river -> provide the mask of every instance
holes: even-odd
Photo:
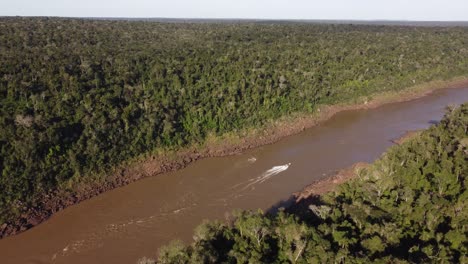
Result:
[[[298,191],[313,181],[324,178],[343,168],[360,161],[371,162],[377,158],[398,138],[410,130],[424,129],[441,119],[446,105],[454,103],[468,102],[468,88],[439,90],[429,96],[406,102],[389,104],[370,110],[357,110],[340,112],[329,120],[294,136],[288,137],[276,143],[247,151],[240,155],[200,160],[182,170],[144,179],[130,185],[110,191],[59,212],[42,224],[18,235],[0,240],[0,263],[10,264],[21,263],[135,263],[141,256],[154,256],[160,246],[176,238],[190,242],[194,227],[205,219],[226,219],[235,208],[250,209],[262,208],[266,210],[290,198],[292,192]]]

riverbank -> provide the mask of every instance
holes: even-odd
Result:
[[[228,135],[217,138],[213,137],[204,144],[190,147],[180,151],[152,155],[148,158],[140,158],[140,161],[134,161],[132,165],[126,164],[117,169],[107,181],[78,185],[72,189],[79,190],[73,193],[64,191],[46,195],[41,203],[35,208],[31,209],[16,222],[8,225],[3,225],[2,235],[14,234],[36,225],[49,217],[54,213],[66,207],[94,196],[105,191],[124,185],[142,178],[183,168],[192,162],[206,157],[223,156],[236,154],[248,149],[275,142],[284,137],[296,134],[329,118],[340,111],[367,108],[373,108],[386,103],[405,101],[423,96],[438,88],[452,88],[468,86],[468,80],[460,78],[455,80],[443,82],[433,82],[420,86],[409,88],[400,93],[393,93],[378,95],[372,100],[365,98],[356,101],[352,104],[333,106],[321,106],[314,115],[297,115],[279,120],[261,129],[240,132],[236,135]]]
[[[338,186],[355,178],[359,175],[360,170],[368,168],[371,164],[363,162],[358,162],[348,167],[340,170],[332,176],[324,179],[313,182],[300,191],[292,194],[292,204],[286,209],[297,214],[302,214],[307,211],[307,207],[312,203],[319,200],[320,196],[335,190]],[[422,132],[420,129],[415,131],[407,131],[404,135],[397,139],[392,141],[395,145],[400,145],[409,140],[419,136]]]
[[[468,104],[465,96],[462,104],[456,107],[449,107],[440,121],[426,129],[419,135],[399,145],[392,145],[377,159],[364,168],[354,167],[357,177],[345,183],[334,191],[319,196],[297,214],[287,209],[269,213],[252,210],[237,211],[234,218],[227,223],[217,221],[205,222],[195,229],[192,243],[185,245],[174,242],[159,249],[157,263],[178,263],[182,259],[192,263],[201,259],[207,262],[275,262],[282,261],[312,263],[351,262],[367,262],[374,263],[401,262],[430,263],[434,262],[467,263],[463,252],[467,251],[464,232],[465,226],[460,224],[466,219],[467,196],[468,192],[465,186],[468,166],[465,159],[467,151],[466,144],[468,118]],[[352,153],[356,155],[364,149],[352,149]],[[398,104],[381,108],[398,108]],[[364,142],[368,142],[368,137],[364,137]],[[397,125],[394,121],[388,125]]]

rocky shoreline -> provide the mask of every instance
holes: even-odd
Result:
[[[43,196],[36,207],[27,209],[16,221],[0,225],[0,238],[14,235],[33,227],[48,219],[55,213],[67,207],[88,199],[102,193],[128,184],[143,178],[182,169],[191,163],[203,158],[226,156],[238,154],[246,150],[276,142],[285,137],[297,134],[330,118],[339,112],[343,111],[361,109],[371,109],[387,103],[393,103],[411,100],[425,96],[438,89],[449,88],[459,88],[468,87],[468,78],[457,78],[450,81],[435,81],[409,88],[398,93],[382,94],[369,101],[363,99],[361,103],[320,107],[316,114],[298,116],[287,119],[278,120],[260,131],[252,131],[234,140],[220,138],[211,143],[210,139],[204,146],[193,146],[169,155],[156,155],[134,162],[129,166],[116,168],[105,181],[81,185],[74,192],[56,191]],[[330,190],[335,186],[353,177],[355,169],[366,164],[359,164],[354,167],[343,170],[333,177],[312,184],[299,194],[297,202],[307,198],[322,194]]]

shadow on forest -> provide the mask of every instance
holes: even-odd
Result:
[[[297,202],[297,198],[295,196],[291,195],[288,199],[282,200],[276,203],[272,206],[266,210],[266,214],[271,215],[276,215],[279,211],[283,210],[287,213],[295,216],[301,221],[311,223],[315,222],[319,219],[315,215],[309,208],[310,205],[323,205],[325,204],[318,195],[311,196],[307,198],[301,200]]]

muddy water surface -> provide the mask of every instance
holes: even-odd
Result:
[[[412,101],[387,105],[374,109],[341,112],[329,120],[298,135],[286,138],[274,144],[258,148],[236,156],[201,160],[180,171],[145,179],[121,188],[113,190],[57,213],[49,220],[30,230],[15,236],[0,240],[0,263],[135,263],[141,256],[154,256],[158,247],[174,239],[191,240],[193,228],[204,219],[225,219],[234,208],[250,209],[258,208],[267,209],[289,198],[291,193],[298,191],[311,182],[331,175],[337,170],[359,161],[371,162],[390,146],[392,140],[399,137],[409,130],[424,129],[441,119],[445,105],[468,101],[468,88],[440,90],[431,95]]]

